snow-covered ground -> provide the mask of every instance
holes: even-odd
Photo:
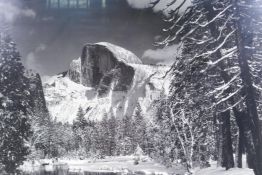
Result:
[[[167,168],[164,166],[154,161],[147,158],[139,162],[138,166],[134,164],[134,157],[132,156],[121,156],[119,157],[110,157],[105,159],[95,160],[80,160],[76,161],[68,160],[63,160],[60,162],[62,162],[68,163],[70,169],[82,169],[85,171],[106,171],[121,172],[125,172],[129,171],[134,172],[143,172],[147,174],[153,174],[151,173],[160,174],[174,174],[174,173],[178,174],[184,172],[183,167]]]
[[[60,159],[57,161],[50,160],[48,159],[35,161],[33,166],[31,161],[25,162],[21,169],[26,172],[33,172],[41,169],[41,164],[47,164],[44,169],[47,171],[53,171],[56,165],[63,166],[71,172],[119,172],[122,174],[140,174],[153,175],[151,174],[158,175],[182,175],[186,174],[185,168],[181,165],[177,165],[171,168],[168,168],[145,156],[140,156],[138,165],[133,162],[139,157],[133,156],[119,156],[117,157],[107,157],[104,159],[87,159],[83,160],[73,159]],[[216,166],[216,162],[211,162],[211,167],[203,169],[198,168],[193,170],[193,175],[254,175],[253,170],[248,168],[233,168],[226,171],[225,168],[221,168]]]
[[[194,170],[194,175],[254,175],[254,173],[252,169],[246,168],[247,167],[245,163],[245,156],[243,156],[243,167],[245,168],[234,168],[227,170],[225,170],[225,168],[218,167],[216,166],[216,162],[211,162],[211,167],[203,169],[198,169]]]
[[[134,163],[135,156],[119,156],[117,157],[108,157],[104,159],[96,159],[76,160],[62,159],[57,162],[52,163],[52,160],[45,160],[35,161],[34,168],[30,162],[26,162],[21,168],[22,170],[27,172],[31,172],[41,165],[42,163],[46,163],[50,164],[45,167],[47,171],[52,171],[53,165],[59,164],[68,166],[70,172],[76,172],[120,172],[124,174],[127,173],[132,173],[139,172],[143,174],[156,174],[160,175],[177,174],[184,174],[185,170],[182,166],[177,166],[172,168],[168,168],[147,157],[141,157],[139,162],[136,166]]]
[[[208,168],[196,171],[194,175],[254,175],[254,173],[252,169],[244,168],[234,168],[227,170],[226,170],[223,168],[209,167],[211,168]]]

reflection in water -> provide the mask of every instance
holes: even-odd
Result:
[[[40,166],[34,167],[34,171],[27,172],[23,172],[22,175],[120,175],[123,173],[119,172],[97,172],[83,171],[80,169],[69,169],[69,166],[66,164],[57,164],[51,165],[47,164],[43,164]],[[138,173],[127,173],[127,175],[133,175]],[[141,175],[141,173],[139,174]]]

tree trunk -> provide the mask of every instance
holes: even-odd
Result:
[[[252,157],[251,155],[247,153],[246,155],[246,159],[247,167],[251,169],[255,169],[254,168]]]
[[[245,117],[246,125],[245,135],[248,140],[247,142],[250,144],[247,148],[247,152],[251,155],[254,163],[254,171],[255,175],[262,175],[262,152],[261,147],[262,143],[261,130],[259,125],[259,121],[256,102],[255,97],[255,90],[253,84],[250,67],[249,68],[248,60],[251,60],[252,56],[252,51],[253,41],[253,36],[252,21],[253,21],[251,13],[252,9],[251,9],[254,4],[251,3],[254,1],[249,1],[245,2],[245,6],[251,7],[247,9],[241,9],[239,0],[237,0],[235,4],[236,10],[236,15],[240,18],[235,22],[236,32],[236,40],[238,51],[238,59],[240,70],[240,75],[242,80],[243,86],[243,91],[246,97],[245,99],[245,103],[247,110],[247,116]],[[241,15],[241,13],[248,13],[245,15]]]
[[[236,120],[238,127],[238,138],[236,147],[236,151],[235,155],[236,155],[235,161],[236,167],[241,168],[242,168],[242,156],[244,152],[245,145],[244,126],[243,128],[244,122],[243,124],[243,119],[245,116],[245,112],[241,111],[243,112],[239,112],[235,110],[234,109],[234,114],[236,118]]]
[[[241,74],[241,78],[243,83],[246,98],[245,102],[247,110],[247,114],[245,118],[244,127],[243,125],[247,152],[254,167],[254,171],[256,175],[262,175],[262,152],[261,147],[262,143],[261,138],[261,132],[259,127],[259,123],[257,111],[257,107],[255,99],[255,91],[252,84],[250,69],[248,64],[248,60],[252,57],[252,54],[248,48],[252,48],[252,30],[251,23],[252,19],[248,19],[243,21],[239,20],[236,23],[237,34],[236,35],[236,42],[239,53],[238,55]],[[215,17],[215,13],[209,1],[208,0],[205,7],[208,12],[207,17],[209,21]],[[213,22],[209,25],[212,36],[216,36],[218,32],[219,33],[217,28]],[[225,82],[228,82],[228,75],[221,68],[221,76]],[[238,8],[237,1],[235,5],[236,9],[237,16],[241,16]],[[220,50],[216,53],[218,58],[222,57]],[[243,25],[246,29],[244,34],[242,29]],[[246,18],[250,15],[245,15],[240,18]],[[223,68],[223,64],[219,66]],[[229,100],[235,101],[233,98]],[[235,117],[239,117],[234,113]],[[249,2],[245,4],[250,4]],[[236,109],[233,110],[236,111]]]
[[[237,124],[239,128],[239,132],[240,136],[239,141],[242,146],[242,155],[245,151],[246,153],[247,162],[248,168],[254,169],[254,164],[255,162],[253,161],[255,154],[254,156],[254,152],[250,151],[251,150],[250,148],[254,149],[252,139],[249,138],[252,137],[248,134],[250,134],[250,127],[251,126],[247,125],[247,117],[248,119],[246,112],[242,111],[243,112],[234,111],[236,118]],[[238,165],[237,167],[239,167]],[[248,148],[250,149],[247,149]]]
[[[241,168],[242,168],[242,162],[243,148],[243,144],[242,137],[240,133],[240,129],[238,132],[237,144],[236,147],[236,151],[235,155],[236,155],[235,159],[235,163],[236,167]]]
[[[234,163],[233,152],[231,135],[230,122],[230,109],[226,111],[221,113],[222,117],[220,123],[222,123],[222,125],[219,132],[221,136],[220,135],[219,145],[218,143],[219,148],[218,153],[219,154],[218,159],[218,164],[227,169],[234,167]],[[204,7],[207,11],[208,12],[207,17],[209,21],[214,20],[212,19],[216,16],[216,12],[214,11],[210,1],[205,1],[207,2],[203,5],[206,7]],[[227,66],[222,62],[221,61],[219,65],[220,69],[220,73],[221,77],[225,83],[229,82],[230,78],[228,74],[224,70]],[[215,39],[219,33],[217,26],[213,23],[212,22],[209,26],[210,31],[212,35],[213,35]],[[222,57],[222,53],[219,49],[215,54],[216,58],[218,59]],[[229,93],[233,90],[229,89],[228,88],[227,93]],[[230,100],[233,101],[232,97]]]
[[[226,168],[227,170],[234,167],[234,163],[233,152],[231,135],[230,118],[230,110],[223,112],[220,115],[221,122],[220,135],[219,154],[219,158],[218,165],[222,165],[221,166]]]
[[[217,141],[216,139],[217,143],[217,165],[218,167],[222,167],[223,151],[223,135],[222,128],[221,119],[220,119],[217,137],[216,136]]]
[[[213,127],[214,137],[216,142],[214,143],[216,143],[215,147],[214,160],[218,162],[221,162],[217,159],[219,159],[219,154],[220,156],[219,152],[220,150],[219,147],[220,149],[219,142],[220,144],[219,139],[220,141],[219,137],[221,134],[220,135],[220,130],[222,131],[220,126],[217,122],[217,116],[215,112],[213,114]],[[218,166],[222,166],[220,165],[218,164]]]
[[[230,112],[229,110],[227,111],[222,113],[222,120],[223,120],[222,124],[223,142],[223,159],[222,166],[226,168],[227,169],[233,168],[234,166],[233,150],[232,145],[231,133],[230,120]]]

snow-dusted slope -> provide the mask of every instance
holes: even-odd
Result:
[[[112,44],[107,42],[99,42],[101,43],[96,43],[96,45],[99,45],[104,46],[110,50],[118,59],[126,63],[142,64],[142,62],[136,55],[129,51],[123,48]]]
[[[58,75],[53,77],[52,77],[45,82],[44,83],[45,98],[46,100],[49,111],[52,117],[57,119],[59,121],[72,123],[73,119],[75,119],[78,109],[81,106],[85,107],[86,106],[87,106],[88,99],[91,99],[92,94],[95,94],[95,91],[90,88],[84,86],[80,84],[78,84],[72,81],[67,77],[63,77],[62,75]],[[89,96],[87,96],[88,92],[90,92]]]
[[[161,66],[153,66],[140,64],[141,61],[132,53],[121,48],[108,43],[100,43],[96,51],[101,52],[102,53],[94,53],[90,56],[84,57],[82,55],[81,59],[75,60],[71,63],[70,68],[67,75],[62,75],[53,76],[44,83],[44,87],[47,104],[51,115],[59,121],[72,123],[72,121],[76,118],[77,112],[80,106],[87,111],[85,117],[87,117],[100,120],[105,114],[110,115],[115,115],[116,117],[131,116],[137,104],[140,103],[144,113],[150,116],[152,102],[159,97],[163,87],[167,88],[169,83],[167,79],[162,79],[169,67]],[[110,59],[115,56],[117,61],[113,61],[115,65],[110,67],[105,67],[106,63],[99,67],[102,61],[106,59]],[[100,64],[92,64],[88,76],[84,76],[83,69],[84,66],[88,67],[92,63],[98,59],[100,60]],[[109,49],[113,56],[104,57],[104,52],[100,50],[99,46],[103,47],[105,46]],[[100,78],[97,84],[90,81],[91,86],[84,84],[79,80],[88,79],[84,81],[88,81],[93,78],[95,82],[98,80],[94,78]],[[95,72],[91,71],[98,71],[102,73],[95,77]],[[87,62],[86,64],[81,63],[81,60]]]

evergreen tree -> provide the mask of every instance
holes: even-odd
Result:
[[[95,148],[96,140],[94,140],[98,137],[96,137],[97,129],[97,123],[96,123],[88,118],[89,119],[85,119],[87,120],[87,125],[84,130],[83,133],[84,137],[83,138],[84,141],[83,142],[84,145],[83,146],[85,149],[86,154],[89,155],[93,155],[91,154],[95,153]]]
[[[117,142],[116,144],[117,126],[117,121],[114,115],[113,115],[109,118],[108,122],[108,126],[109,136],[108,134],[109,139],[108,142],[109,156],[113,156],[116,155],[116,148]]]
[[[105,157],[103,156],[108,156],[109,154],[109,149],[108,145],[109,141],[109,131],[108,122],[108,118],[107,114],[103,114],[105,115],[103,116],[102,121],[99,122],[98,129],[98,137],[96,139],[96,144],[98,152],[101,158]]]
[[[137,145],[134,144],[134,128],[133,123],[132,116],[124,116],[123,118],[119,119],[118,118],[117,136],[116,135],[117,141],[117,154],[120,155],[129,155],[133,153]]]
[[[134,145],[136,148],[138,144],[142,149],[144,151],[148,150],[147,149],[147,141],[146,122],[142,113],[142,111],[141,107],[139,103],[137,103],[136,109],[135,109],[133,117],[134,134]]]
[[[26,100],[29,93],[27,85],[27,80],[24,75],[24,68],[22,65],[20,56],[17,50],[16,51],[16,46],[9,35],[6,34],[5,31],[0,31],[0,92],[2,95],[0,106],[0,120],[1,124],[0,129],[0,163],[4,165],[6,172],[11,174],[15,172],[18,166],[21,165],[27,155],[29,154],[28,143],[31,132],[29,120],[29,114],[30,112],[28,107],[29,102]]]
[[[84,144],[87,136],[85,134],[85,130],[88,125],[87,121],[84,116],[85,115],[84,111],[82,107],[79,107],[76,120],[72,122],[74,123],[73,124],[72,128],[75,134],[75,138],[76,146],[75,144],[76,149],[83,149],[85,147]]]
[[[171,91],[171,101],[173,109],[185,103],[184,109],[188,109],[188,105],[193,101],[184,101],[188,98],[178,98],[177,93],[189,94],[189,99],[193,99],[192,89],[198,90],[196,82],[201,82],[200,87],[210,93],[194,94],[198,97],[204,97],[208,96],[212,103],[210,103],[213,111],[214,120],[219,126],[219,134],[218,141],[221,149],[220,154],[220,164],[228,169],[234,166],[233,157],[230,121],[231,113],[235,117],[239,130],[239,145],[243,145],[240,140],[244,140],[247,151],[248,157],[252,157],[251,165],[254,170],[255,174],[262,174],[261,166],[262,158],[260,144],[261,146],[261,131],[258,118],[259,106],[256,101],[261,93],[257,93],[260,83],[258,83],[259,68],[261,57],[259,48],[260,44],[260,25],[261,18],[259,14],[261,1],[249,0],[233,0],[213,0],[207,1],[203,0],[195,1],[181,13],[180,9],[186,1],[179,2],[175,0],[166,5],[171,6],[177,2],[181,4],[178,7],[170,12],[170,17],[167,21],[171,22],[171,26],[164,31],[168,31],[168,37],[160,44],[167,45],[180,41],[183,46],[184,53],[182,53],[180,64],[175,63],[172,68],[174,75]],[[205,114],[210,105],[201,105],[204,108]],[[240,161],[242,153],[239,148],[238,156]],[[191,77],[193,79],[198,78],[198,81],[190,81]],[[182,77],[182,81],[177,82],[178,77]],[[184,67],[184,70],[179,69],[178,65]],[[152,4],[160,3],[158,0]]]
[[[79,128],[83,130],[88,124],[87,121],[84,116],[85,116],[85,113],[82,107],[79,107],[76,120],[74,121],[73,128],[75,129],[79,129]]]

